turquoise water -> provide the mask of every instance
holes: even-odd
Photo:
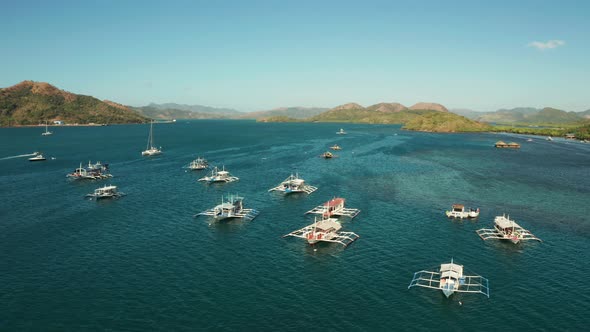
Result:
[[[53,136],[41,137],[42,128],[2,128],[0,136],[0,331],[46,330],[113,330],[117,331],[176,330],[432,330],[583,330],[589,323],[590,287],[586,279],[590,272],[590,144],[560,140],[549,142],[537,137],[528,143],[525,136],[488,134],[436,134],[401,131],[397,126],[344,125],[348,135],[336,135],[339,124],[277,124],[246,121],[184,121],[154,127],[155,143],[164,147],[164,155],[152,158],[141,157],[149,129],[148,125],[55,128]],[[336,244],[320,244],[314,250],[301,239],[280,237],[313,221],[303,213],[335,196],[347,197],[347,206],[363,210],[353,221],[345,221],[342,229],[355,232],[362,237],[346,249]],[[415,271],[436,267],[450,258],[490,280],[490,297],[466,293],[446,299],[440,291],[407,287]],[[238,193],[245,196],[244,206],[262,211],[253,221],[209,225],[206,219],[193,219],[194,214],[216,205],[224,193]],[[507,213],[545,242],[517,244],[481,240],[474,231],[491,225],[495,215]],[[223,165],[241,181],[222,185],[207,185],[196,181],[206,172],[185,172],[182,166],[201,155],[215,165]],[[68,182],[65,175],[87,160],[109,162],[114,179],[93,182]],[[319,189],[310,195],[284,197],[267,191],[295,171]],[[480,218],[474,221],[449,221],[443,214],[454,202],[482,208]],[[115,184],[128,195],[118,200],[94,202],[82,197],[103,184]],[[493,143],[500,140],[522,143],[519,151],[493,149]],[[23,154],[40,151],[53,160],[31,164]],[[335,143],[344,148],[330,161],[318,156]]]

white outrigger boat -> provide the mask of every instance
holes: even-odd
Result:
[[[151,121],[150,124],[150,130],[147,144],[146,148],[147,149],[142,152],[142,156],[152,156],[162,154],[161,147],[159,148],[154,147],[153,142],[153,121]]]
[[[479,208],[475,209],[471,208],[468,209],[470,210],[466,210],[464,205],[460,204],[453,204],[452,207],[451,211],[446,211],[445,213],[448,218],[461,218],[459,219],[468,218],[476,218],[478,217],[480,212]]]
[[[342,127],[337,133],[338,134],[343,135],[347,134],[347,131],[346,133]]]
[[[440,289],[447,298],[451,296],[454,292],[461,293],[480,293],[489,297],[489,284],[488,279],[478,275],[469,276],[463,275],[463,265],[455,264],[452,259],[450,263],[442,264],[437,271],[427,271],[423,270],[414,273],[414,276],[408,288],[408,289],[415,286],[434,289]]]
[[[359,238],[359,235],[352,232],[345,232],[339,230],[343,227],[335,218],[321,218],[318,222],[318,218],[316,216],[314,223],[303,228],[292,232],[283,236],[283,238],[290,236],[306,239],[309,244],[312,245],[321,242],[329,242],[338,243],[346,247]]]
[[[95,189],[94,193],[85,196],[91,199],[95,199],[97,200],[107,198],[116,198],[120,197],[124,195],[125,194],[117,191],[117,187],[112,185],[106,185],[103,187]]]
[[[109,172],[109,164],[103,164],[99,161],[94,164],[92,164],[90,160],[87,167],[83,167],[82,164],[71,173],[65,176],[69,178],[75,180],[96,180],[110,178],[113,176]]]
[[[299,178],[298,174],[292,174],[277,186],[268,190],[269,192],[273,191],[277,191],[282,192],[285,194],[298,193],[302,193],[311,194],[319,188],[313,186],[307,185],[303,179]]]
[[[239,178],[231,175],[229,172],[224,169],[224,166],[221,171],[217,167],[213,167],[212,171],[210,176],[206,176],[198,180],[198,181],[209,182],[207,183],[223,182],[227,183],[229,182],[233,182],[239,180]]]
[[[28,159],[31,162],[42,161],[46,161],[46,159],[43,155],[43,154],[39,152],[35,152],[35,156]]]
[[[345,208],[345,198],[333,198],[332,200],[328,201],[323,204],[318,206],[313,209],[306,212],[305,214],[319,214],[325,217],[339,216],[343,216],[351,218],[351,219],[355,217],[360,213],[360,209]]]
[[[207,160],[203,158],[199,157],[198,158],[192,161],[185,167],[188,168],[190,170],[201,170],[205,169],[209,167]]]
[[[341,150],[341,147],[336,144],[335,144],[329,148],[336,151],[338,150]]]
[[[194,217],[202,216],[206,216],[213,217],[214,221],[220,221],[231,218],[240,218],[245,221],[250,221],[254,219],[259,213],[259,211],[252,209],[247,209],[243,207],[243,202],[244,198],[237,195],[228,195],[224,197],[222,195],[222,202],[218,205],[211,209],[202,212],[195,215]]]
[[[543,242],[527,230],[523,228],[514,221],[509,218],[509,216],[504,215],[500,216],[496,216],[494,220],[494,229],[480,229],[475,232],[484,240],[492,239],[509,240],[515,244],[519,243],[520,241],[533,240]]]

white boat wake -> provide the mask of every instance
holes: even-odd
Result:
[[[31,157],[36,155],[36,153],[32,153],[30,154],[24,154],[15,156],[11,156],[2,158],[0,158],[0,160],[5,160],[19,158],[27,157]]]

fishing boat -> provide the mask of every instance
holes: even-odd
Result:
[[[465,206],[461,204],[454,204],[453,203],[452,208],[450,211],[446,211],[445,213],[448,218],[457,218],[461,219],[466,218],[476,218],[478,217],[480,212],[479,208],[475,209],[470,207],[467,211],[465,207]]]
[[[239,180],[239,178],[231,175],[229,172],[224,169],[224,166],[221,171],[216,167],[215,166],[212,170],[211,175],[203,177],[197,181],[209,182],[207,183],[225,182],[223,183],[233,182]]]
[[[45,161],[46,161],[46,159],[43,155],[43,154],[39,152],[35,152],[35,156],[28,159],[30,162]]]
[[[95,189],[93,193],[92,194],[88,194],[85,196],[91,199],[96,199],[96,200],[108,198],[116,198],[120,197],[124,195],[124,193],[118,192],[117,187],[117,186],[110,185],[106,185],[103,187]]]
[[[142,152],[142,156],[152,156],[162,154],[161,147],[159,148],[154,147],[153,140],[153,121],[151,121],[150,124],[150,128],[147,145],[145,150]]]
[[[80,162],[80,166],[71,173],[67,174],[66,177],[75,180],[96,180],[110,178],[113,176],[109,172],[109,164],[103,164],[99,161],[93,164],[89,161],[87,166],[83,166]]]
[[[416,286],[421,287],[435,289],[440,289],[447,298],[456,293],[479,293],[485,295],[489,298],[489,284],[488,279],[478,275],[467,276],[463,274],[463,266],[455,263],[451,259],[451,263],[442,264],[436,271],[427,271],[423,270],[414,273],[414,276],[408,288],[409,289]]]
[[[252,209],[247,209],[243,207],[243,202],[244,198],[237,195],[227,195],[222,197],[221,204],[218,205],[211,209],[202,212],[195,215],[194,217],[203,216],[207,216],[212,217],[214,221],[221,221],[226,219],[235,218],[239,218],[245,221],[250,221],[254,219],[259,213],[259,211]]]
[[[292,174],[286,179],[277,186],[268,190],[269,192],[273,191],[277,191],[282,192],[285,194],[299,193],[303,193],[310,194],[317,190],[318,188],[313,186],[307,185],[303,179],[299,178],[298,173]]]
[[[342,149],[341,148],[341,147],[336,144],[335,144],[329,148],[333,150],[337,151]]]
[[[509,218],[509,216],[504,215],[500,216],[496,216],[494,220],[494,229],[480,229],[475,232],[484,240],[493,239],[508,240],[515,244],[519,243],[521,241],[533,240],[541,242],[541,240]]]
[[[319,214],[324,217],[343,216],[351,218],[351,219],[355,217],[360,213],[360,209],[345,208],[345,199],[338,197],[330,200],[306,212],[305,214]]]
[[[46,120],[45,128],[45,132],[44,132],[40,135],[45,136],[51,135],[53,134],[52,132],[48,130],[48,124]]]
[[[283,237],[291,236],[305,239],[311,245],[321,242],[329,242],[338,243],[346,247],[359,238],[359,236],[352,232],[346,232],[340,231],[342,225],[334,218],[325,218],[323,217],[319,218],[315,217],[314,223],[305,227],[285,235]]]
[[[206,159],[199,157],[198,158],[192,161],[185,167],[188,168],[190,170],[202,170],[208,168],[208,163]]]
[[[325,152],[321,155],[322,158],[329,159],[336,157],[336,156],[331,153],[332,152],[327,151]]]

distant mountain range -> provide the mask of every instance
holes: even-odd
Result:
[[[277,108],[272,110],[243,113],[243,114],[237,116],[237,118],[250,119],[262,119],[274,117],[287,117],[295,119],[305,119],[322,113],[328,110],[328,108],[306,107],[283,107],[281,108]]]
[[[108,100],[102,101],[90,96],[80,95],[65,91],[43,82],[24,81],[13,86],[0,89],[0,126],[19,125],[34,125],[48,121],[61,120],[67,123],[87,124],[92,123],[142,123],[149,120],[125,106]]]
[[[521,107],[510,109],[501,109],[494,112],[478,112],[462,109],[452,111],[477,121],[501,124],[524,124],[535,125],[558,124],[574,123],[582,121],[585,119],[590,119],[590,110],[582,112],[568,112],[549,107],[540,109],[529,107]]]

